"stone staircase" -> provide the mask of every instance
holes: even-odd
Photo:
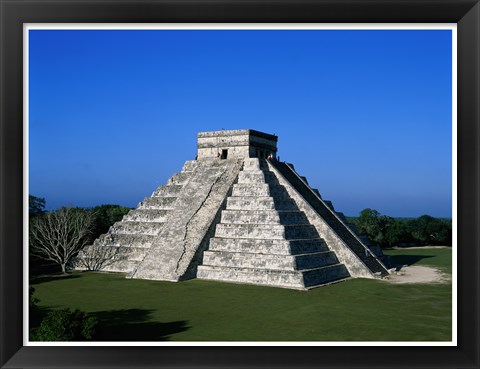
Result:
[[[177,281],[196,277],[197,268],[202,256],[203,251],[207,249],[209,239],[213,236],[215,227],[219,220],[225,201],[241,169],[242,160],[233,159],[229,160],[213,159],[215,160],[198,160],[194,171],[179,193],[174,205],[162,228],[158,232],[154,243],[130,275],[130,278]],[[163,193],[163,189],[158,190]]]
[[[244,166],[238,177],[238,182],[234,184],[232,194],[227,199],[226,209],[222,211],[220,223],[216,225],[215,236],[210,239],[209,249],[203,253],[203,261],[197,271],[197,278],[243,283],[258,284],[288,288],[307,289],[348,278],[349,274],[345,266],[339,263],[336,256],[319,236],[314,226],[309,223],[304,213],[300,211],[283,186],[278,183],[274,173],[270,171],[265,160],[247,157],[244,161]]]
[[[197,165],[196,161],[187,161],[180,172],[173,175],[168,181],[153,192],[152,196],[144,199],[136,208],[125,215],[121,221],[115,223],[106,234],[100,236],[91,246],[87,246],[79,255],[80,259],[85,258],[114,257],[102,266],[101,270],[106,271],[132,273],[140,262],[144,259],[147,253],[154,243],[175,206],[178,197],[183,187],[190,179]],[[81,269],[81,262],[77,262],[76,269]]]

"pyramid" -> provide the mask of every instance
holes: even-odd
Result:
[[[109,231],[83,250],[77,260],[92,260],[99,255],[104,255],[105,263],[99,263],[96,269],[124,273],[130,278],[177,281],[195,278],[237,283],[256,284],[296,289],[309,289],[354,277],[381,278],[388,275],[381,249],[368,243],[341,213],[336,212],[331,202],[322,199],[318,190],[311,188],[306,179],[296,172],[293,165],[276,160],[278,136],[251,130],[223,130],[198,133],[198,154],[196,160],[186,162],[180,172],[172,176],[167,182],[111,227]],[[79,270],[83,263],[77,263]]]

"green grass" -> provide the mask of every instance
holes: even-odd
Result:
[[[407,265],[422,265],[433,266],[445,273],[451,274],[452,268],[452,259],[451,248],[446,247],[444,248],[431,248],[427,247],[384,250],[384,253],[391,256],[396,264]]]
[[[178,283],[125,279],[122,274],[75,273],[68,277],[36,279],[31,281],[36,291],[35,296],[40,299],[39,307],[45,311],[66,307],[79,309],[97,315],[100,325],[97,340],[140,341],[391,341],[451,341],[451,284],[422,284],[400,285],[378,280],[354,279],[308,291],[300,291],[276,288],[194,280]],[[419,265],[431,265],[441,268],[445,273],[451,270],[451,249],[446,249],[388,250],[395,260],[412,260]]]

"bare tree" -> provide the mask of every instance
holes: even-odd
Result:
[[[35,218],[30,221],[29,236],[30,236],[29,242],[32,253],[42,259],[54,262],[60,265],[64,274],[66,271],[66,266],[71,260],[89,241],[89,237],[93,224],[93,219],[90,213],[81,209],[69,208],[64,207],[56,211],[46,213],[42,216]]]
[[[111,265],[125,260],[128,258],[128,254],[130,250],[125,247],[111,246],[101,245],[97,240],[94,244],[85,247],[79,254],[75,261],[77,265],[91,271],[96,271],[101,270]]]

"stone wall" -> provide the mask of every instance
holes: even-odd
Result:
[[[255,157],[258,152],[262,152],[264,157],[270,153],[276,155],[276,150],[277,137],[275,136],[252,130],[244,129],[246,130],[226,130],[210,132],[200,132],[197,139],[198,159],[206,159],[217,158],[218,154],[224,150],[228,150],[228,158],[244,158]]]

